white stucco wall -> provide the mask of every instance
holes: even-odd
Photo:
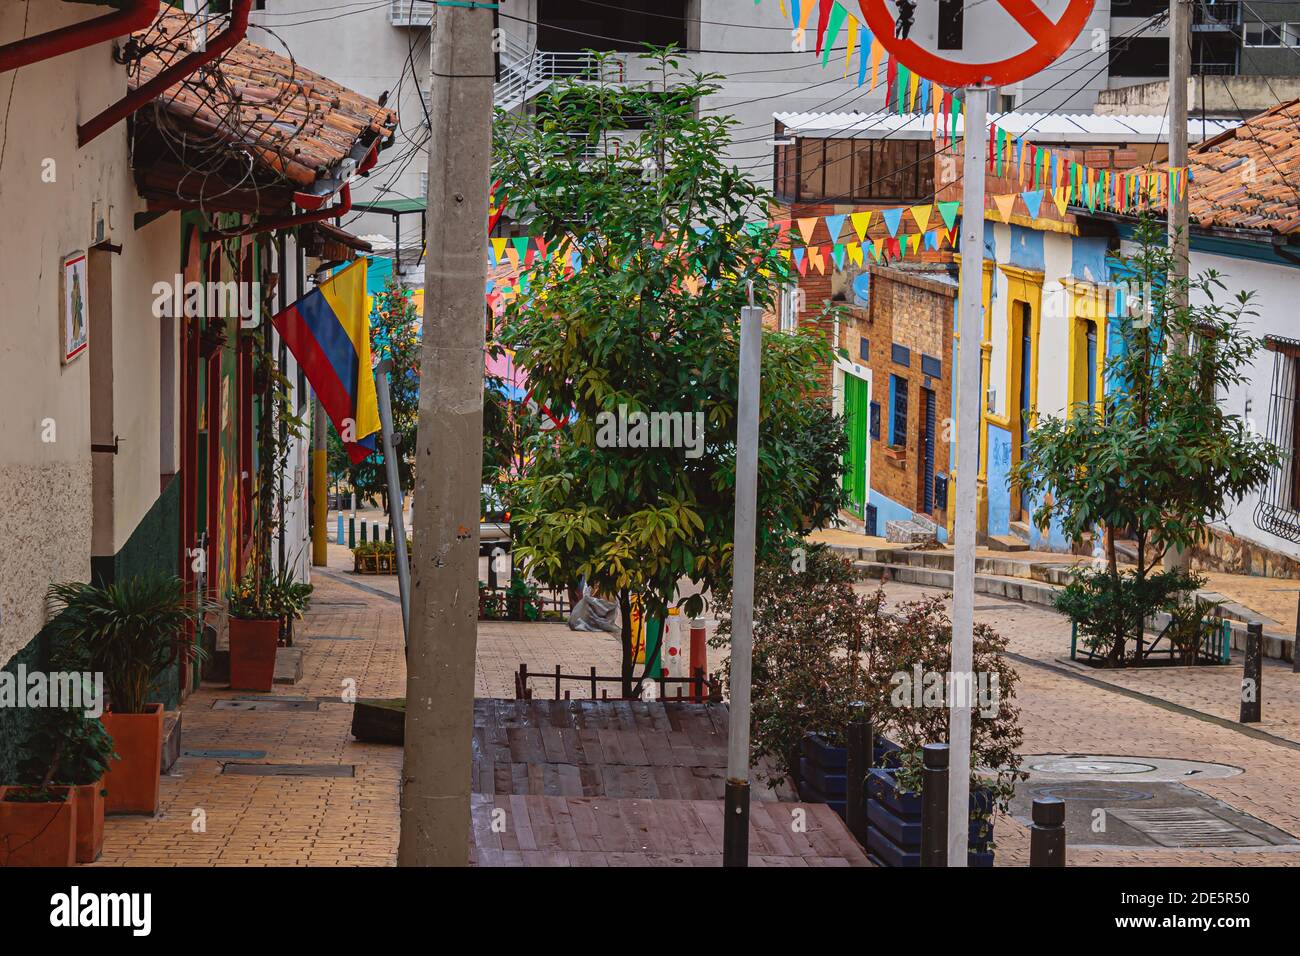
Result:
[[[106,555],[120,548],[159,495],[160,321],[152,312],[154,282],[172,279],[179,265],[179,217],[171,213],[136,231],[132,216],[145,208],[135,192],[129,167],[125,124],[120,124],[84,148],[77,147],[75,127],[126,93],[125,69],[113,61],[110,44],[105,43],[0,75],[0,191],[0,390],[0,550],[0,665],[31,640],[45,621],[44,598],[49,582],[89,579],[92,523],[90,357],[101,343],[91,336],[88,349],[66,366],[62,364],[60,280],[64,256],[93,244],[95,220],[103,219],[108,240],[123,247],[120,255],[106,254],[111,274],[113,381],[113,431],[123,439],[122,452],[112,458],[112,530]],[[104,8],[65,3],[37,4],[0,0],[0,44],[102,15]]]
[[[1300,326],[1296,310],[1297,287],[1300,282],[1300,267],[1282,265],[1192,251],[1191,272],[1196,275],[1211,269],[1218,271],[1231,296],[1244,289],[1255,291],[1253,306],[1259,315],[1243,323],[1250,333],[1259,338],[1271,334],[1291,338],[1300,338]],[[1219,398],[1228,413],[1245,416],[1260,434],[1268,434],[1270,397],[1275,353],[1260,348],[1256,354],[1246,383],[1227,392]],[[1251,494],[1235,504],[1226,519],[1217,525],[1224,531],[1295,558],[1300,558],[1300,545],[1277,537],[1256,527],[1252,515],[1260,496]],[[1220,292],[1219,300],[1224,302],[1225,295]]]

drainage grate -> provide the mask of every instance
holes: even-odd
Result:
[[[310,635],[307,639],[313,641],[357,641],[362,639],[358,636],[333,635]]]
[[[354,777],[355,773],[354,765],[341,765],[238,763],[233,762],[224,765],[221,771],[225,774],[257,776],[279,776],[330,777]]]
[[[279,699],[245,700],[241,699],[221,699],[213,702],[212,709],[216,710],[255,711],[315,711],[319,709],[319,701],[300,699],[289,700]]]
[[[1134,828],[1161,846],[1175,848],[1208,847],[1246,847],[1271,845],[1268,841],[1235,825],[1199,807],[1165,807],[1137,809],[1109,809],[1108,814]]]
[[[264,759],[267,751],[257,750],[217,749],[186,749],[182,751],[182,756],[206,759],[231,760],[237,760],[241,759],[252,760]]]

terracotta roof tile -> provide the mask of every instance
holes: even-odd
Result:
[[[1264,230],[1286,235],[1300,229],[1300,99],[1284,102],[1244,122],[1241,126],[1197,146],[1188,154],[1192,177],[1189,194],[1189,215],[1193,222],[1205,227]]]
[[[328,177],[356,145],[390,137],[397,125],[396,112],[255,43],[244,39],[217,61],[163,93],[155,104],[178,131],[249,152],[267,169],[298,188],[310,187],[319,179]],[[165,67],[191,52],[192,17],[166,7],[151,27],[134,35],[147,51],[129,77],[132,90],[155,76]],[[225,25],[219,18],[208,27],[210,35]]]

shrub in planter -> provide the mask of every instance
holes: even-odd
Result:
[[[751,759],[767,758],[778,776],[788,773],[798,778],[801,740],[810,732],[822,735],[827,746],[843,747],[853,701],[861,699],[865,684],[862,656],[867,618],[879,612],[882,594],[864,598],[854,591],[855,576],[851,564],[824,546],[808,546],[800,563],[760,563],[756,569],[753,638]],[[721,649],[730,642],[730,621],[724,618],[710,644]],[[729,658],[722,666],[723,680],[730,683]],[[730,594],[720,595],[718,607],[729,607]]]
[[[310,597],[313,591],[313,584],[296,581],[292,565],[287,562],[285,567],[275,574],[265,585],[269,591],[269,602],[271,610],[279,616],[279,644],[292,647],[294,621],[301,619],[310,602]]]
[[[76,793],[74,787],[51,787],[44,788],[0,787],[0,866],[16,866],[67,867],[75,864],[77,856]]]
[[[117,758],[111,738],[101,722],[78,708],[54,708],[45,711],[41,722],[24,742],[22,750],[25,756],[18,768],[20,783],[31,793],[40,793],[53,788],[74,788],[76,792],[76,862],[94,862],[102,852],[106,788],[104,781],[111,760]]]
[[[898,742],[896,770],[891,771],[894,787],[899,793],[917,795],[921,792],[922,745],[947,741],[949,714],[946,679],[950,668],[951,624],[941,598],[934,597],[898,605],[890,613],[874,615],[869,622],[865,695],[875,728]],[[1006,811],[1017,781],[1024,778],[1017,751],[1024,737],[1014,696],[1018,675],[1003,653],[1008,641],[986,625],[976,623],[973,646],[973,672],[975,679],[968,702],[971,710],[972,793],[980,795],[972,803],[972,821],[991,826],[992,816]],[[991,850],[991,840],[982,845]]]
[[[161,766],[162,704],[148,701],[151,685],[171,667],[191,665],[207,655],[194,639],[205,614],[216,609],[201,597],[186,593],[183,580],[166,574],[147,574],[125,579],[105,587],[82,583],[56,584],[49,588],[50,631],[66,668],[102,673],[110,704],[101,719],[118,755],[110,761],[104,784],[107,791],[107,812],[155,813],[158,805]]]
[[[228,598],[230,657],[230,687],[234,689],[268,692],[273,689],[275,664],[281,626],[281,612],[276,592],[270,581],[263,580],[251,564],[249,569]]]

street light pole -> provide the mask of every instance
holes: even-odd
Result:
[[[966,88],[959,305],[959,350],[957,374],[957,468],[953,544],[954,554],[952,640],[948,694],[949,720],[948,866],[967,866],[969,818],[969,796],[973,647],[977,477],[979,458],[981,410],[981,348],[983,332],[983,279],[985,180],[987,152],[986,118],[991,87],[981,86]]]
[[[381,419],[382,450],[385,461],[390,516],[389,520],[394,542],[403,623],[404,639],[409,647],[410,631],[410,576],[397,450],[398,437],[394,430],[390,387],[388,375],[394,365],[391,359],[384,359],[375,368],[377,402]]]
[[[755,568],[758,440],[762,325],[762,309],[751,305],[741,309],[737,425],[730,675],[730,710],[728,726],[728,757],[724,810],[724,867],[744,867],[748,864],[750,711],[753,632],[753,596]]]

